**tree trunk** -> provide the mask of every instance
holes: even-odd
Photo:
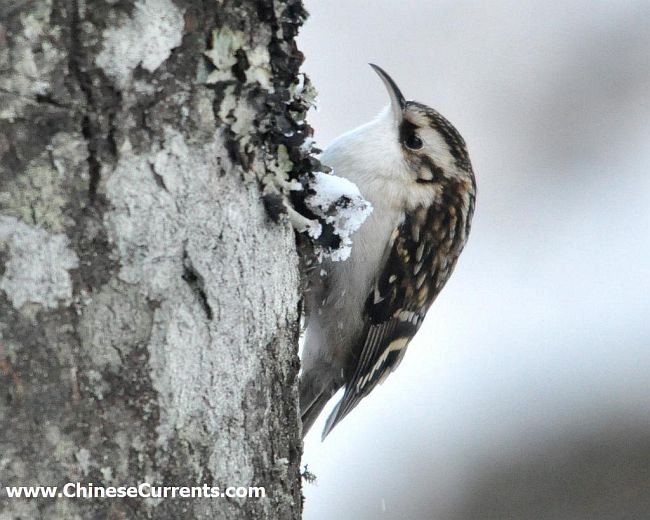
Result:
[[[0,518],[263,518],[298,519],[301,511],[299,462],[301,453],[296,385],[299,285],[298,262],[293,231],[284,219],[275,224],[265,215],[261,192],[273,187],[276,197],[311,164],[300,148],[308,129],[303,121],[306,107],[297,84],[301,56],[293,40],[305,14],[299,0],[38,0],[0,0]],[[58,492],[68,482],[101,486],[220,486],[265,487],[266,498],[170,498],[109,498],[89,500],[69,498],[9,499],[4,486],[58,486]]]

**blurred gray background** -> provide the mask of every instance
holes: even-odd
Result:
[[[434,106],[454,123],[467,140],[480,191],[472,234],[454,275],[434,305],[399,369],[320,443],[325,413],[306,439],[304,460],[319,481],[305,485],[306,520],[397,518],[401,520],[536,519],[650,519],[650,1],[544,1],[305,0],[311,16],[301,34],[301,47],[307,57],[304,68],[319,90],[319,109],[310,115],[321,148],[339,134],[369,120],[388,102],[385,89],[366,62],[378,63],[391,74],[407,97]]]

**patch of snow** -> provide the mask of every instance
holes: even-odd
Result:
[[[314,147],[315,141],[312,137],[306,137],[304,141],[300,146],[300,151],[306,154],[312,152],[312,148]]]
[[[311,211],[327,223],[332,225],[335,234],[340,237],[341,243],[338,248],[329,252],[328,256],[335,261],[345,260],[350,256],[352,241],[351,236],[363,223],[373,210],[372,205],[363,198],[357,186],[347,179],[322,172],[314,172],[315,181],[310,187],[315,191],[314,195],[309,195],[305,200]]]

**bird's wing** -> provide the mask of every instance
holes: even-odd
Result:
[[[430,305],[451,272],[453,265],[442,267],[439,262],[446,252],[443,239],[442,250],[433,247],[442,243],[431,235],[436,231],[430,227],[431,217],[424,209],[405,220],[392,234],[386,252],[382,270],[367,298],[364,310],[366,323],[361,338],[362,346],[354,375],[348,383],[343,397],[329,417],[323,432],[323,438],[379,383],[383,381],[399,364],[409,343],[419,328]]]

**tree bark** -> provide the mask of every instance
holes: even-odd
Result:
[[[303,120],[307,106],[296,83],[302,57],[293,40],[305,14],[299,0],[38,0],[0,0],[0,484],[1,518],[267,518],[298,519],[301,511],[299,462],[301,447],[296,388],[299,287],[298,261],[293,231],[284,218],[275,223],[268,218],[260,195],[271,187],[277,197],[311,165],[300,146],[309,130]],[[85,500],[69,498],[9,499],[4,486],[63,486],[69,482],[98,487],[150,485],[179,486],[264,486],[267,498],[122,498]]]

